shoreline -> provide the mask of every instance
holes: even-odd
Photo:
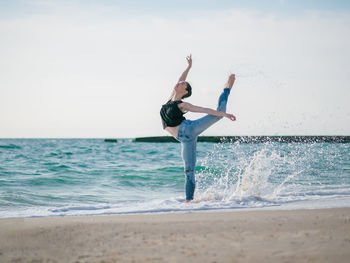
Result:
[[[205,211],[180,213],[134,214],[29,218],[0,218],[0,262],[29,262],[33,261],[52,262],[177,262],[185,261],[204,262],[338,262],[346,262],[350,257],[350,207],[340,208],[310,209],[290,210]]]
[[[302,206],[295,206],[291,205],[279,206],[252,207],[230,208],[218,208],[198,209],[194,208],[186,210],[163,210],[137,211],[138,210],[127,212],[114,212],[83,214],[67,214],[45,215],[29,215],[4,217],[0,217],[0,221],[8,219],[37,219],[54,218],[58,219],[68,217],[85,217],[124,216],[140,216],[155,215],[181,214],[204,213],[235,213],[257,211],[264,211],[268,212],[273,211],[288,211],[311,210],[340,209],[350,209],[350,205],[345,205],[343,204],[330,206],[312,203]],[[343,202],[345,201],[342,198],[341,200]]]

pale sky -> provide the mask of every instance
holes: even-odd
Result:
[[[236,123],[225,118],[207,130],[203,135],[350,135],[350,1],[281,1],[275,0],[257,1],[209,1],[155,1],[116,1],[0,0],[0,138],[111,138],[168,135],[162,128],[159,113],[161,105],[166,102],[174,85],[187,65],[185,57],[192,52],[193,66],[187,79],[193,87],[193,96],[185,100],[199,106],[215,108],[217,99],[229,73],[236,73],[236,82],[229,99],[227,111],[236,115]],[[203,115],[190,113],[185,115],[187,119],[196,119]]]

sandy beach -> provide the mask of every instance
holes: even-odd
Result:
[[[0,262],[333,262],[349,262],[350,256],[350,208],[335,208],[337,209],[265,211],[202,212],[190,213],[128,215],[86,216],[43,218],[16,218],[0,220]]]

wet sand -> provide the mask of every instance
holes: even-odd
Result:
[[[93,216],[86,216],[43,218],[0,219],[0,262],[270,262],[350,262],[350,208],[338,208],[334,209],[269,211],[198,212],[194,213]]]

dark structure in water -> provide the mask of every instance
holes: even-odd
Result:
[[[116,143],[118,142],[117,139],[104,139],[105,142],[109,142]]]
[[[288,143],[292,142],[303,143],[328,142],[331,143],[350,143],[350,136],[198,136],[198,142],[211,142],[215,143],[222,142],[229,142],[252,143],[279,142],[283,142]],[[132,140],[135,142],[156,142],[161,143],[178,142],[176,139],[170,136],[159,136],[157,137],[139,137]]]

